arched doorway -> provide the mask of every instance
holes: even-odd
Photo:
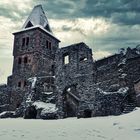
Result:
[[[77,110],[78,112],[77,108],[78,110],[79,100],[80,100],[78,94],[76,90],[76,86],[75,85],[71,85],[73,86],[70,86],[66,88],[65,89],[63,93],[63,105],[64,117],[76,117],[77,115]]]

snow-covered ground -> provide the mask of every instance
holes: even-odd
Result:
[[[136,108],[138,109],[128,114],[123,115],[119,116],[99,117],[86,119],[81,119],[71,118],[60,120],[35,120],[13,119],[1,119],[0,122],[0,140],[140,140],[140,108]]]

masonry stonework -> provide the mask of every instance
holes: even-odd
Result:
[[[133,110],[135,106],[140,104],[138,95],[139,91],[140,65],[140,50],[138,45],[135,49],[128,48],[125,53],[123,50],[119,53],[97,61],[94,60],[94,52],[92,55],[92,50],[83,42],[67,46],[68,47],[59,48],[59,40],[53,34],[46,16],[41,5],[37,5],[33,10],[20,31],[14,33],[14,45],[13,54],[14,58],[12,75],[8,77],[7,85],[0,85],[0,112],[7,111],[15,111],[14,117],[35,118],[46,119],[51,119],[71,117],[90,117],[112,115],[118,115],[122,113],[126,113]]]

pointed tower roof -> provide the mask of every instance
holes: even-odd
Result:
[[[22,28],[23,29],[25,29],[31,27],[40,26],[49,32],[52,33],[52,30],[51,29],[48,21],[44,11],[42,7],[42,5],[38,5],[34,7],[31,13],[24,24]]]
[[[26,30],[31,30],[37,28],[41,29],[42,30],[52,37],[54,38],[59,42],[61,41],[55,37],[51,29],[47,18],[43,9],[41,5],[38,5],[34,7],[31,13],[24,24],[21,30],[14,33],[13,33],[14,35],[18,33],[28,31]]]

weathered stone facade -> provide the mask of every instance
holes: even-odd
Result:
[[[59,40],[54,36],[41,6],[39,5],[34,8],[31,14],[25,23],[22,30],[15,33],[13,54],[14,58],[12,75],[8,77],[8,84],[0,87],[0,112],[8,110],[15,111],[14,117],[22,116],[25,118],[31,118],[52,119],[70,117],[88,117],[110,115],[118,115],[122,113],[129,104],[136,106],[136,101],[139,102],[136,97],[137,90],[135,82],[140,78],[140,52],[139,47],[132,49],[128,48],[126,52],[122,52],[97,61],[93,61],[92,50],[83,42],[64,47],[59,49]],[[36,17],[34,17],[34,13],[38,13]]]
[[[58,112],[59,117],[77,116],[81,116],[85,113],[83,111],[90,108],[92,111],[93,109],[93,105],[95,98],[94,92],[92,91],[93,85],[95,82],[95,68],[92,56],[92,52],[90,48],[85,44],[83,43],[78,43],[80,44],[75,44],[70,46],[59,49],[56,53],[55,58],[55,82],[56,88],[55,92],[57,100],[57,105],[59,109]],[[68,62],[65,62],[66,57],[68,57]]]

